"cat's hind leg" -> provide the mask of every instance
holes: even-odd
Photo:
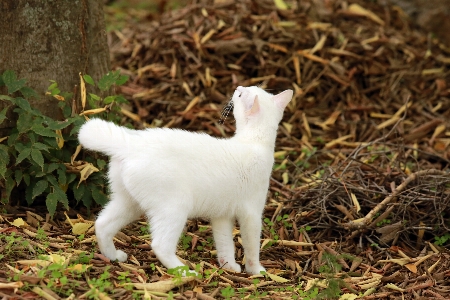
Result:
[[[110,165],[109,180],[110,178],[111,191],[110,200],[100,213],[95,223],[95,229],[98,245],[102,254],[112,260],[116,260],[123,262],[127,260],[127,254],[124,252],[115,248],[113,241],[114,236],[125,226],[139,218],[143,213],[139,205],[130,195],[122,184],[120,172],[120,164],[116,161],[112,160]]]
[[[211,222],[214,238],[215,243],[218,254],[218,258],[219,266],[236,272],[241,272],[241,267],[236,263],[235,258],[235,250],[234,243],[232,235],[232,231],[234,226],[234,218],[223,217],[211,219]]]
[[[178,207],[174,207],[178,203],[171,203],[167,202],[167,205],[165,205],[159,209],[154,209],[147,214],[150,221],[150,228],[152,239],[151,246],[156,256],[163,265],[168,269],[185,266],[178,258],[176,255],[176,250],[179,239],[187,220],[187,216],[186,211]],[[187,275],[184,271],[182,275]]]

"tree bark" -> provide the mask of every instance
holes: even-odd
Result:
[[[96,81],[110,70],[110,61],[105,29],[103,6],[103,0],[1,0],[0,7],[0,74],[9,69],[14,71],[18,78],[27,78],[27,85],[35,90],[41,98],[31,101],[32,106],[36,107],[44,114],[55,118],[59,116],[59,110],[54,99],[44,95],[51,80],[57,81],[60,91],[73,92],[79,84],[79,72],[91,75]],[[0,128],[10,127],[14,124],[10,121],[1,124]],[[5,104],[0,101],[0,111]]]

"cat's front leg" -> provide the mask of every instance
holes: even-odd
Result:
[[[261,274],[259,273],[266,270],[260,263],[259,258],[260,245],[261,225],[261,214],[256,214],[250,210],[247,210],[246,214],[238,218],[242,240],[244,248],[245,258],[245,269],[247,273],[252,274]]]
[[[221,268],[228,269],[237,272],[241,272],[241,267],[235,261],[235,250],[234,243],[232,235],[232,231],[234,226],[234,218],[223,217],[221,218],[215,218],[211,220],[214,238],[215,243],[218,254],[218,263]]]

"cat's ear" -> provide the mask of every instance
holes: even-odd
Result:
[[[252,107],[247,111],[246,112],[247,116],[249,116],[257,114],[260,110],[260,106],[257,94],[254,99]]]
[[[288,89],[276,95],[272,98],[276,105],[282,110],[284,110],[287,105],[291,100],[293,96],[293,91],[290,89]]]

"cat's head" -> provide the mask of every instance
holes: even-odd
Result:
[[[237,129],[245,127],[277,127],[282,118],[284,109],[291,100],[293,95],[293,90],[286,90],[276,95],[271,94],[256,86],[246,87],[239,86],[236,89],[231,100],[234,106],[233,112],[236,122]]]

